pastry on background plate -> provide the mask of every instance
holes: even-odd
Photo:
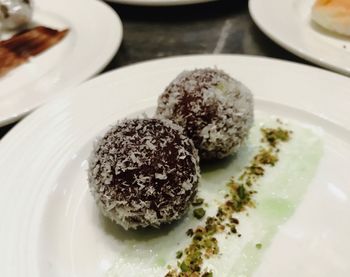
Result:
[[[314,21],[321,26],[333,32],[344,35],[350,36],[350,0],[317,0],[312,9],[312,14],[311,16]]]
[[[6,40],[0,41],[0,78],[15,68],[29,61],[31,57],[37,56],[38,55],[52,47],[62,40],[67,34],[69,30],[67,29],[60,31],[43,26],[38,26],[33,28],[23,31],[15,35],[11,38]]]

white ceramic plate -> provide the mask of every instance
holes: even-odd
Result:
[[[8,133],[0,143],[0,206],[1,214],[0,243],[1,247],[0,256],[1,261],[0,276],[23,277],[55,276],[78,277],[102,276],[111,265],[118,251],[122,251],[112,232],[101,225],[101,220],[87,187],[86,161],[96,136],[109,125],[128,115],[141,112],[155,106],[158,95],[181,70],[201,67],[218,66],[246,84],[255,94],[257,112],[298,121],[305,125],[323,129],[324,135],[324,154],[315,177],[294,216],[282,227],[267,250],[255,276],[349,276],[350,241],[348,237],[350,230],[350,214],[348,166],[350,162],[350,96],[349,92],[350,80],[343,76],[315,68],[282,61],[254,57],[227,55],[210,56],[190,56],[157,60],[129,66],[98,77],[76,88],[68,90],[58,99],[46,105],[27,117]]]
[[[58,29],[70,28],[70,32],[65,39],[44,53],[34,58],[30,62],[19,67],[0,79],[0,126],[14,121],[55,96],[61,90],[78,84],[102,70],[115,54],[122,39],[122,25],[118,16],[109,6],[102,2],[94,0],[62,0],[58,1],[52,0],[35,0],[34,23]],[[2,39],[7,35],[3,34]]]
[[[186,5],[202,3],[216,1],[218,0],[108,0],[106,1],[113,2],[123,4],[133,5],[148,6],[169,6]]]
[[[350,38],[331,33],[323,29],[312,22],[310,18],[311,8],[315,0],[249,0],[249,9],[252,17],[255,22],[263,32],[281,46],[295,54],[311,62],[335,71],[345,74],[350,75]]]

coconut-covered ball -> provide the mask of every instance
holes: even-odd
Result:
[[[14,29],[22,27],[27,24],[31,22],[33,11],[31,0],[0,0],[0,27],[1,25],[6,29]]]
[[[182,217],[187,210],[196,193],[200,174],[198,153],[192,142],[184,133],[182,128],[168,120],[150,119],[133,119],[122,121],[110,129],[96,144],[89,162],[89,185],[92,193],[102,213],[126,229],[135,229],[150,226],[158,227],[163,224],[172,222]]]
[[[221,70],[207,68],[183,72],[174,80],[170,84],[165,90],[158,100],[157,117],[169,119],[184,128],[186,133],[193,141],[199,152],[200,157],[204,159],[223,158],[237,151],[247,136],[253,122],[253,96],[249,89],[239,82],[235,80]]]

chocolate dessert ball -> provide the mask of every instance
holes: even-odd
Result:
[[[126,229],[135,229],[150,226],[158,227],[162,224],[169,223],[182,217],[187,210],[197,191],[197,187],[200,175],[199,170],[199,157],[192,141],[183,134],[183,129],[168,120],[152,119],[134,119],[122,121],[110,129],[97,143],[90,158],[89,165],[89,185],[92,193],[102,213]]]
[[[157,117],[169,119],[184,128],[186,133],[193,141],[199,152],[200,157],[204,159],[223,158],[237,151],[248,134],[253,122],[253,97],[250,91],[241,83],[235,80],[223,71],[214,69],[206,68],[183,72],[168,86],[158,100]]]

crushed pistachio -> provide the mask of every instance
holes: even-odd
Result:
[[[263,142],[267,142],[269,143],[271,147],[276,147],[279,142],[286,142],[290,139],[291,131],[283,129],[280,127],[279,127],[275,129],[273,128],[262,128],[263,138]]]
[[[180,265],[180,268],[182,272],[188,272],[190,269],[190,267],[184,262],[183,261]]]
[[[186,235],[189,235],[187,236],[192,237],[194,233],[193,230],[194,229],[188,229],[186,233]]]
[[[239,220],[234,217],[234,214],[245,211],[249,208],[255,208],[253,196],[258,192],[253,187],[257,182],[265,173],[268,167],[273,167],[278,161],[279,146],[280,142],[286,142],[290,140],[290,136],[292,132],[279,127],[277,128],[261,128],[262,138],[262,145],[259,151],[238,178],[232,178],[227,185],[228,191],[225,195],[225,201],[219,206],[215,216],[206,218],[205,224],[194,229],[190,229],[185,233],[192,238],[190,243],[181,254],[182,261],[178,261],[178,269],[171,269],[166,275],[166,277],[213,277],[213,272],[208,272],[202,268],[204,259],[208,259],[219,254],[219,247],[216,235],[224,232],[228,235],[233,235],[242,236],[238,231]],[[193,215],[199,219],[205,217],[205,210],[202,208],[198,208],[193,211]],[[193,203],[200,203],[199,206],[205,201],[198,197]],[[262,249],[262,243],[258,243],[255,248]]]
[[[261,149],[259,153],[255,158],[254,163],[256,164],[269,165],[274,166],[278,160],[278,158],[273,152],[271,149]]]
[[[182,257],[183,253],[182,251],[177,251],[176,254],[176,258],[179,259]]]
[[[198,209],[194,209],[193,214],[195,218],[200,219],[204,217],[206,212],[203,208],[196,208]]]

